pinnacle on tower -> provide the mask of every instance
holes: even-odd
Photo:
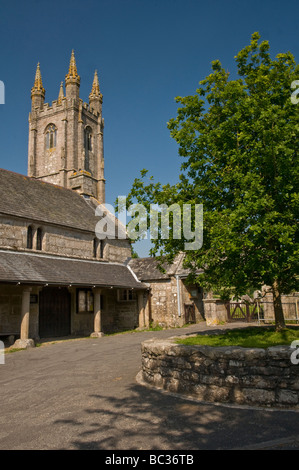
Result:
[[[42,83],[42,79],[40,69],[40,65],[38,62],[36,71],[34,84],[31,90],[32,110],[32,111],[43,106],[45,95],[45,90]]]
[[[65,77],[66,96],[67,100],[71,100],[71,101],[75,100],[78,104],[79,96],[80,80],[80,76],[78,75],[77,70],[74,52],[74,50],[72,50],[71,58],[70,61],[68,74]]]
[[[64,97],[63,82],[61,82],[60,87],[60,89],[58,99],[58,100],[59,105],[62,101],[62,100]]]
[[[96,69],[94,76],[93,85],[92,83],[92,88],[91,92],[89,96],[91,98],[98,97],[102,98],[102,94],[100,92],[99,81],[97,71]]]
[[[74,50],[72,50],[68,73],[65,78],[67,84],[67,81],[76,81],[79,85],[80,83],[80,77],[77,72],[76,62],[75,59]]]
[[[33,86],[31,91],[31,95],[37,93],[35,94],[40,94],[44,96],[45,96],[45,90],[43,87],[41,73],[40,69],[40,65],[38,62],[35,77],[34,86]]]
[[[95,71],[93,83],[91,92],[89,96],[89,101],[90,107],[94,109],[96,112],[101,113],[103,98],[103,97],[100,91],[99,82],[97,71]]]

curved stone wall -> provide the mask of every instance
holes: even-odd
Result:
[[[150,340],[142,343],[142,379],[147,383],[172,392],[184,394],[206,402],[232,403],[245,405],[284,408],[299,408],[299,365],[291,363],[291,355],[294,350],[287,346],[278,346],[265,349],[232,347],[188,346],[174,343],[177,338],[172,338],[167,340]]]

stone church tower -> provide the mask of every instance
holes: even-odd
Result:
[[[101,203],[105,203],[105,189],[103,143],[103,135],[104,121],[102,117],[102,95],[100,91],[97,71],[95,73],[88,104],[79,98],[80,78],[77,72],[74,51],[72,51],[68,73],[65,77],[65,93],[62,81],[57,99],[50,104],[44,102],[45,94],[39,64],[37,66],[34,85],[31,91],[32,108],[29,117],[28,175],[28,176],[75,190],[83,195],[95,197]]]

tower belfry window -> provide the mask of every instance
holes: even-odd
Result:
[[[92,149],[92,129],[89,127],[88,126],[85,130],[85,150],[87,151],[91,151]]]
[[[52,124],[51,124],[47,127],[46,132],[46,149],[49,150],[54,149],[56,146],[57,131],[56,127]]]

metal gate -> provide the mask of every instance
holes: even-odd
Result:
[[[70,299],[70,294],[67,288],[47,287],[40,292],[39,299],[39,334],[41,338],[51,337],[66,336],[70,334],[70,308],[71,304]]]

